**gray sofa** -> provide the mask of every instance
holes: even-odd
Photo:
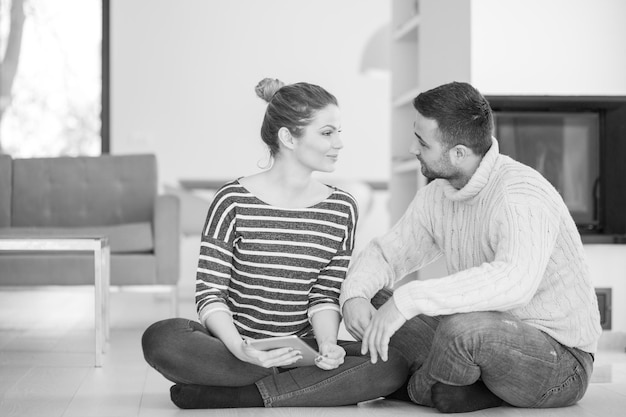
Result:
[[[180,266],[180,208],[177,196],[158,194],[157,177],[157,163],[154,155],[105,155],[97,157],[71,157],[14,159],[6,155],[0,155],[0,235],[15,236],[42,236],[96,234],[108,236],[111,252],[111,286],[167,286],[172,288],[175,302]],[[93,258],[86,254],[79,254],[0,252],[0,286],[57,285],[74,285],[93,284]]]

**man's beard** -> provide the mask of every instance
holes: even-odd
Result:
[[[438,164],[438,169],[433,169],[427,165],[422,161],[418,159],[420,162],[421,168],[421,172],[423,176],[430,180],[440,179],[451,180],[457,177],[457,173],[453,170],[451,165],[443,163]]]

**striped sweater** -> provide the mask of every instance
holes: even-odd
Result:
[[[283,208],[266,204],[245,188],[236,180],[221,187],[216,193],[208,213],[202,234],[196,284],[196,305],[201,323],[213,312],[220,310],[229,312],[240,334],[254,338],[289,335],[304,335],[311,332],[309,318],[318,311],[332,309],[339,312],[338,299],[353,249],[358,215],[357,205],[352,195],[335,188],[329,197],[319,203],[307,208]]]
[[[396,289],[393,299],[400,312],[408,319],[418,314],[433,316],[476,311],[508,311],[525,322],[547,333],[563,344],[593,353],[596,349],[601,330],[597,303],[581,239],[570,213],[556,189],[536,171],[499,153],[496,140],[468,183],[458,191],[447,180],[439,179],[420,189],[404,215],[388,233],[372,242],[355,257],[342,290],[342,303],[353,297],[371,298],[382,286],[392,286],[395,281],[444,255],[449,275],[436,279],[412,281]]]

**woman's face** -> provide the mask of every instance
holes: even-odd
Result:
[[[310,124],[305,127],[302,136],[294,139],[295,146],[294,151],[296,157],[300,163],[313,171],[330,172],[334,171],[339,152],[344,147],[340,137],[341,131],[341,117],[339,108],[334,105],[329,105],[318,111]]]

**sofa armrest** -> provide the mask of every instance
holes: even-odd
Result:
[[[175,285],[179,282],[180,268],[180,242],[181,238],[180,213],[180,202],[178,197],[174,195],[163,194],[156,196],[154,218],[154,239],[157,270],[157,283],[160,285]]]

